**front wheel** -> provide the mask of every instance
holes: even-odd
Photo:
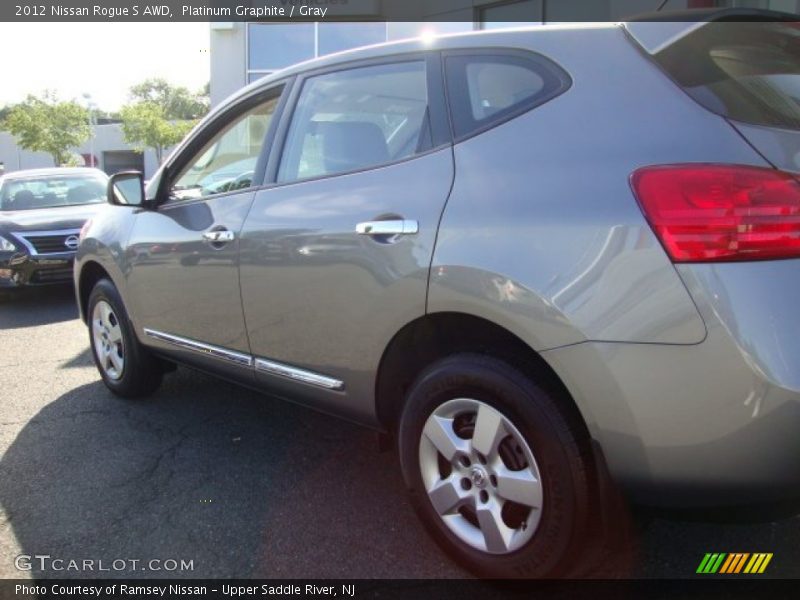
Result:
[[[591,464],[588,440],[579,423],[555,398],[504,362],[481,355],[462,354],[440,361],[423,372],[409,392],[398,435],[403,474],[415,508],[436,541],[471,571],[486,577],[550,577],[568,574],[570,563],[577,559],[587,537],[592,494],[590,480]]]
[[[135,336],[122,300],[114,284],[109,279],[102,279],[94,287],[89,297],[88,306],[90,343],[95,363],[106,386],[116,395],[127,398],[137,398],[152,394],[160,385],[163,375],[163,370],[157,358],[151,355],[139,342]]]

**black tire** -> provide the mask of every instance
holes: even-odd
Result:
[[[410,389],[398,432],[399,451],[403,474],[414,508],[437,543],[465,567],[479,576],[495,578],[537,578],[569,576],[580,557],[591,532],[590,509],[596,496],[590,443],[583,424],[554,397],[520,372],[499,360],[478,354],[459,354],[437,362],[423,372]],[[544,499],[538,525],[531,538],[522,546],[507,554],[491,554],[464,543],[447,525],[434,508],[424,485],[419,458],[420,441],[426,421],[436,408],[455,398],[470,398],[489,405],[510,421],[531,448],[538,466]]]
[[[104,383],[115,395],[129,399],[146,397],[155,392],[162,382],[163,370],[160,360],[143,347],[136,337],[123,302],[114,284],[109,279],[100,279],[91,291],[87,305],[87,318],[89,326],[89,335],[93,358]],[[110,377],[101,364],[92,329],[92,317],[95,307],[101,301],[107,302],[112,308],[121,331],[124,351],[124,365],[121,376],[116,379]]]

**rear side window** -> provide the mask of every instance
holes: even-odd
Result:
[[[743,23],[719,22],[704,25],[655,54],[654,58],[685,91],[703,106],[720,115],[745,123],[791,129],[800,129],[800,29],[796,23],[754,22]]]
[[[543,57],[513,52],[496,51],[491,53],[448,55],[445,64],[448,92],[455,138],[462,139],[514,117],[557,96],[569,87],[569,79],[561,69]]]

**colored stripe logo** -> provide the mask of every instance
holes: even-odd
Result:
[[[706,553],[696,571],[699,574],[760,574],[764,573],[773,556],[773,553]]]

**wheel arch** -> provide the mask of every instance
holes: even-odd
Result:
[[[81,319],[86,322],[88,317],[87,312],[88,301],[92,290],[98,281],[104,278],[114,281],[107,270],[98,262],[91,260],[84,263],[81,267],[80,274],[78,280],[78,287],[77,294]]]
[[[486,354],[503,360],[532,378],[536,383],[565,404],[568,411],[588,434],[591,417],[579,408],[572,395],[556,372],[541,355],[511,331],[483,318],[461,312],[438,312],[428,314],[407,324],[392,338],[380,360],[375,390],[376,415],[381,426],[394,433],[403,408],[407,391],[421,371],[435,361],[455,353],[466,352]]]

